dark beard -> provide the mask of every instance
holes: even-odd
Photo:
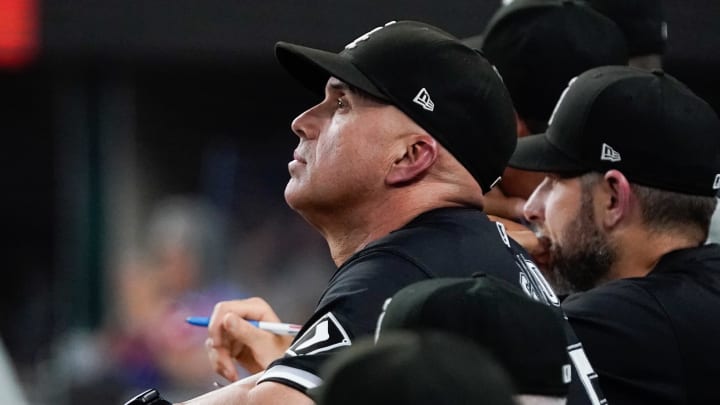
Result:
[[[596,286],[606,279],[611,266],[616,259],[616,253],[607,238],[594,223],[594,217],[591,193],[583,193],[583,200],[578,218],[570,223],[564,233],[565,237],[564,246],[553,245],[550,251],[552,259],[552,270],[549,278],[558,292],[569,293],[588,290]]]

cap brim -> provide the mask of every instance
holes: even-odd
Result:
[[[530,171],[552,172],[559,173],[581,173],[590,171],[589,167],[571,158],[552,145],[545,134],[538,134],[524,137],[519,139],[515,150],[508,163],[508,166],[518,169]]]
[[[276,57],[281,65],[296,79],[311,91],[324,95],[324,88],[329,77],[333,76],[344,82],[383,100],[388,100],[386,96],[346,57],[339,54],[283,42],[278,42],[275,47]]]

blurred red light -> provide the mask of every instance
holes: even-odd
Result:
[[[36,56],[38,49],[38,10],[37,0],[0,0],[0,68],[19,68],[28,65]]]

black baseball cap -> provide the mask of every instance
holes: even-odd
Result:
[[[464,404],[513,405],[511,384],[507,374],[487,352],[475,344],[461,337],[441,332],[418,333],[398,332],[389,334],[376,346],[371,338],[360,339],[349,348],[330,359],[321,370],[323,384],[309,392],[317,405],[452,405]]]
[[[511,95],[518,114],[533,131],[543,131],[561,93],[572,78],[591,68],[607,65],[625,65],[629,62],[626,41],[620,28],[610,19],[582,2],[566,0],[516,0],[498,9],[491,18],[482,35],[464,40],[468,45],[480,48],[492,64],[498,68]]]
[[[471,278],[439,278],[417,282],[398,291],[387,305],[378,326],[377,338],[380,343],[386,334],[398,330],[413,330],[417,331],[440,330],[461,335],[486,348],[511,376],[517,394],[553,396],[562,397],[567,396],[571,377],[571,369],[562,317],[558,309],[532,299],[517,287],[501,279],[483,273]]]
[[[351,42],[339,53],[330,52],[282,42],[275,44],[276,58],[288,72],[311,90],[323,95],[327,79],[332,76],[396,106],[440,142],[473,176],[485,192],[489,191],[501,175],[516,144],[514,111],[510,97],[497,72],[480,53],[464,45],[455,37],[436,27],[417,21],[392,21],[365,34]]]
[[[509,165],[520,169],[574,175],[592,171],[603,172],[613,169],[621,171],[632,183],[686,194],[713,196],[720,187],[720,121],[711,106],[676,79],[660,70],[648,71],[631,67],[600,67],[585,72],[572,81],[558,103],[547,130],[543,135],[520,139]]]
[[[668,29],[661,0],[587,0],[591,6],[611,19],[618,25],[625,35],[628,45],[630,56],[638,56],[652,54],[662,54],[665,50],[668,37]]]

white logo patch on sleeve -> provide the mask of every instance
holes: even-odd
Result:
[[[343,346],[350,346],[352,343],[347,333],[333,314],[329,312],[320,318],[309,328],[305,332],[300,338],[296,340],[290,348],[285,353],[291,356],[310,355],[330,350]]]

